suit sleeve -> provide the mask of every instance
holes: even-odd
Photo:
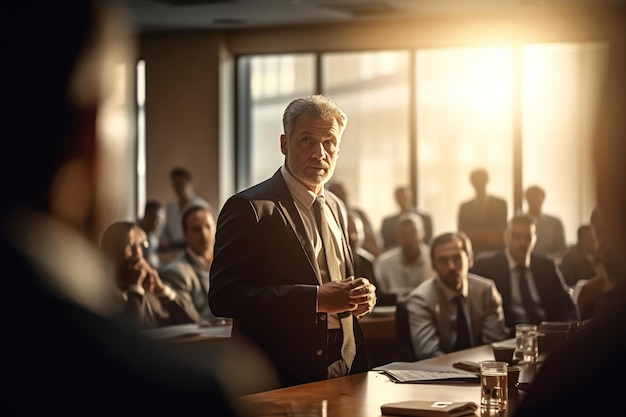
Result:
[[[295,284],[302,281],[298,276],[303,271],[288,254],[295,244],[301,250],[296,239],[289,236],[290,240],[279,229],[289,227],[274,206],[272,213],[266,213],[265,217],[261,218],[254,203],[240,196],[234,196],[227,201],[220,213],[217,224],[214,259],[212,263],[208,296],[211,311],[217,316],[246,319],[251,321],[278,318],[292,322],[310,322],[316,320],[317,285]],[[293,277],[293,282],[287,282],[286,278],[290,273]]]
[[[509,329],[505,325],[504,310],[503,312],[502,298],[494,283],[491,283],[484,292],[484,304],[487,308],[482,330],[482,342],[485,344],[502,340],[507,338],[510,333]]]
[[[445,354],[441,347],[437,326],[437,314],[431,306],[432,301],[429,302],[422,294],[412,294],[406,303],[408,315],[412,343],[417,359],[420,360]]]

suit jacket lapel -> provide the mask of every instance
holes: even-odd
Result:
[[[306,255],[310,267],[314,270],[319,282],[321,282],[321,273],[315,257],[314,249],[303,224],[299,213],[292,196],[279,170],[278,170],[271,179],[275,183],[276,199],[277,206],[289,224],[292,230],[298,239],[302,248]]]

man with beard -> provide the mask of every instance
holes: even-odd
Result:
[[[502,296],[506,325],[513,331],[516,324],[524,323],[539,324],[543,321],[573,321],[579,318],[577,307],[554,260],[544,255],[532,252],[536,241],[536,229],[534,218],[525,214],[517,214],[510,221],[504,236],[506,246],[504,250],[487,257],[476,260],[470,272],[492,279]]]
[[[270,179],[230,197],[218,215],[214,257],[210,277],[209,302],[211,309],[217,316],[233,318],[233,338],[249,338],[268,354],[285,386],[298,384],[367,371],[369,364],[363,336],[357,319],[371,311],[375,303],[375,287],[364,277],[354,277],[352,252],[349,246],[346,209],[339,199],[323,186],[332,176],[339,155],[341,140],[347,121],[346,114],[325,96],[317,95],[293,100],[283,114],[284,133],[280,137],[280,148],[285,158],[283,165]]]
[[[462,232],[451,232],[440,235],[433,240],[431,250],[431,259],[436,275],[425,281],[412,291],[406,301],[412,344],[418,360],[441,355],[451,352],[505,339],[508,335],[508,330],[505,326],[502,299],[493,281],[467,272],[474,262],[470,239]]]

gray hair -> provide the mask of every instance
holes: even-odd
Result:
[[[313,95],[293,100],[286,108],[283,115],[283,126],[285,134],[288,138],[296,119],[303,115],[318,117],[324,120],[335,120],[339,126],[341,132],[345,129],[348,120],[347,116],[333,101],[322,95]]]

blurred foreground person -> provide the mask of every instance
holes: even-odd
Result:
[[[4,52],[7,80],[4,98],[11,104],[3,126],[7,137],[2,154],[3,177],[12,179],[4,183],[0,238],[4,267],[15,275],[4,283],[5,290],[16,295],[3,304],[4,352],[10,360],[2,369],[3,379],[10,382],[4,390],[2,408],[6,415],[35,415],[42,411],[66,415],[197,415],[201,413],[224,416],[249,415],[240,401],[231,402],[234,387],[223,382],[215,364],[184,359],[111,318],[117,312],[112,278],[105,276],[106,266],[95,244],[103,226],[112,215],[111,209],[121,204],[112,179],[117,173],[105,170],[121,144],[102,133],[111,133],[111,129],[97,130],[106,117],[106,93],[120,91],[104,83],[106,76],[117,73],[115,63],[123,62],[132,68],[130,37],[122,29],[123,20],[110,3],[82,0],[52,1],[16,1],[3,9],[2,37],[7,40]]]
[[[580,416],[623,415],[624,409],[621,397],[626,390],[626,381],[623,377],[626,371],[624,356],[626,352],[626,206],[626,120],[624,114],[626,107],[626,23],[626,11],[622,5],[613,16],[614,32],[609,32],[612,40],[609,50],[608,69],[603,92],[597,114],[597,123],[595,127],[593,149],[597,206],[602,212],[607,227],[602,236],[598,236],[600,256],[607,274],[615,280],[615,286],[605,296],[604,316],[593,318],[576,337],[570,339],[557,350],[553,351],[540,369],[524,399],[514,417],[544,417],[557,415]]]

